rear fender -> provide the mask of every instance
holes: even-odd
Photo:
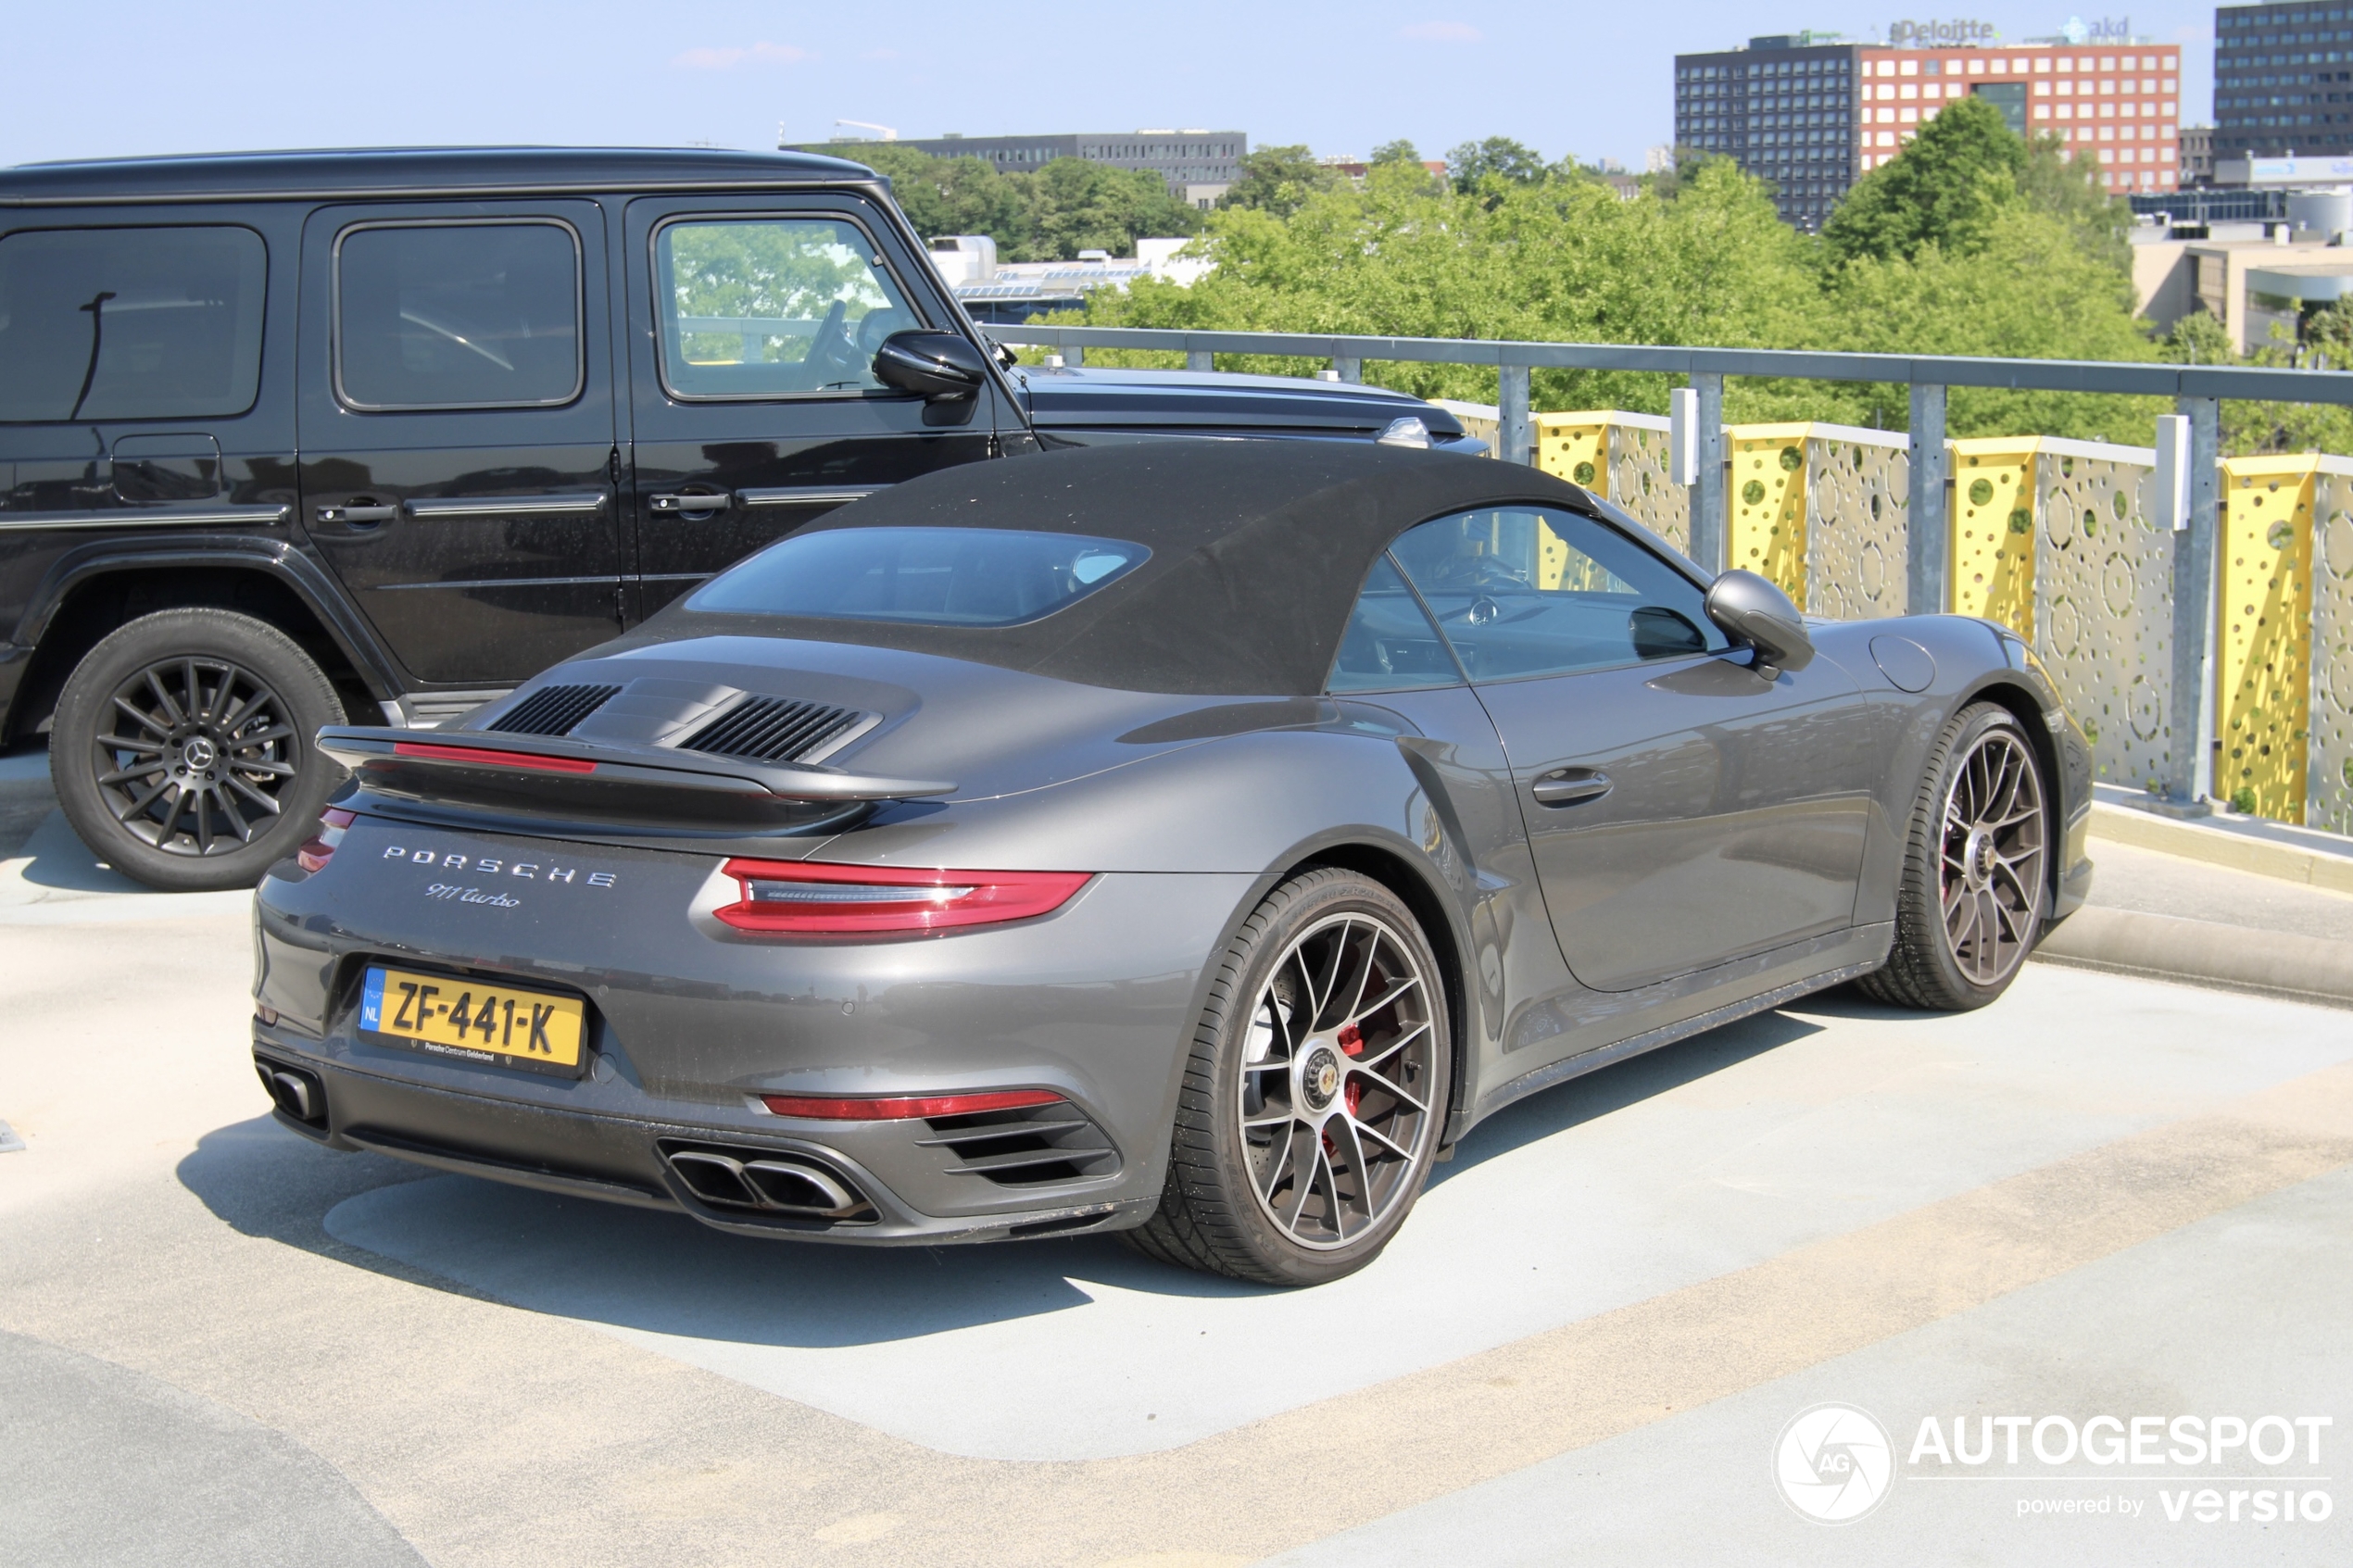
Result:
[[[188,535],[163,541],[120,539],[92,542],[61,554],[35,587],[10,639],[24,655],[15,666],[20,676],[6,694],[6,734],[20,733],[31,716],[25,706],[49,701],[82,652],[113,626],[100,627],[85,641],[73,610],[92,590],[133,578],[156,578],[156,608],[213,601],[198,595],[177,600],[168,580],[192,572],[224,571],[266,579],[292,595],[358,679],[378,702],[397,696],[404,688],[396,665],[321,567],[284,541],[244,535]]]
[[[1422,738],[1301,729],[1250,733],[1182,747],[1089,778],[995,800],[886,806],[871,822],[826,842],[814,858],[836,861],[969,868],[1249,873],[1252,879],[1208,950],[1223,952],[1262,899],[1284,880],[1322,864],[1358,870],[1390,886],[1421,918],[1447,980],[1455,1034],[1454,1110],[1444,1135],[1451,1144],[1474,1097],[1476,1065],[1498,1054],[1507,1006],[1502,981],[1506,972],[1534,990],[1565,983],[1565,975],[1521,976],[1517,971],[1537,957],[1557,970],[1557,947],[1548,940],[1531,955],[1504,954],[1503,932],[1548,926],[1480,913],[1491,901],[1529,892],[1526,870],[1496,875],[1493,868],[1526,861],[1524,834],[1509,788],[1484,787],[1477,766],[1431,758]],[[1214,967],[1198,979],[1195,1010],[1206,1009]],[[1165,1091],[1172,1118],[1182,1078],[1181,1056]]]

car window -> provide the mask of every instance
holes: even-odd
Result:
[[[1392,547],[1392,555],[1435,614],[1444,635],[1475,682],[1541,675],[1719,651],[1729,644],[1705,615],[1703,590],[1655,554],[1603,523],[1551,508],[1485,508],[1436,520],[1409,530]]]
[[[192,226],[20,232],[0,238],[0,421],[18,422],[220,417],[242,413],[252,406],[258,383],[266,279],[266,249],[259,235],[240,226]]]
[[[1327,689],[1334,693],[1407,690],[1460,684],[1461,673],[1438,632],[1397,570],[1384,558],[1375,562],[1344,630]]]
[[[578,238],[569,226],[550,220],[374,224],[349,228],[337,237],[334,264],[334,349],[338,396],[354,408],[375,410],[550,406],[571,402],[583,387],[581,260]]]
[[[690,398],[759,398],[813,394],[858,394],[883,388],[870,368],[875,352],[890,333],[921,325],[876,257],[865,232],[844,218],[735,219],[679,220],[663,226],[654,237],[663,381],[673,395]]]
[[[875,527],[822,531],[793,535],[736,565],[694,594],[688,607],[699,610],[978,627],[1008,626],[1041,619],[1114,581],[1150,558],[1147,547],[1123,541],[1069,534],[985,529]]]

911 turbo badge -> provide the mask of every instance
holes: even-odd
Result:
[[[1916,692],[1871,658],[1876,624],[1808,621],[1762,576],[1703,573],[1605,501],[1534,470],[1426,452],[1203,441],[1051,454],[911,481],[828,515],[682,597],[646,624],[441,731],[328,728],[319,742],[353,772],[314,840],[258,891],[255,1055],[286,1126],[321,1142],[565,1193],[668,1209],[740,1235],[913,1246],[1112,1230],[1159,1261],[1281,1286],[1336,1280],[1379,1257],[1450,1146],[1493,1110],[1614,1060],[1852,979],[1903,1005],[1954,1010],[1997,998],[2042,929],[2087,891],[2088,764],[2048,682],[1961,617],[1906,618],[1934,672]],[[720,756],[623,725],[751,696],[878,717],[817,762]],[[613,722],[509,726],[589,691]],[[1994,913],[1961,929],[1942,918],[1964,881]],[[1985,832],[1938,860],[1958,799]]]

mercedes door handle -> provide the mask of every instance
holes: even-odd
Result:
[[[715,512],[730,508],[735,499],[729,493],[711,495],[692,494],[655,494],[648,496],[648,510],[654,515],[672,516]]]
[[[322,523],[340,523],[357,526],[373,526],[395,519],[400,513],[397,506],[365,505],[361,506],[321,506],[316,512],[317,521]]]
[[[1607,794],[1613,787],[1612,781],[1601,771],[1586,769],[1567,769],[1549,773],[1534,782],[1530,793],[1540,804],[1552,808],[1567,807],[1596,799]]]

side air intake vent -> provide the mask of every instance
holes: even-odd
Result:
[[[487,727],[495,732],[556,736],[563,735],[622,691],[621,685],[551,685],[537,691]]]
[[[1103,1131],[1067,1100],[1051,1104],[927,1120],[930,1136],[916,1140],[921,1147],[943,1148],[954,1161],[948,1169],[976,1174],[1003,1186],[1029,1186],[1107,1175],[1118,1170],[1121,1161]]]
[[[680,744],[682,748],[761,761],[786,762],[806,760],[861,723],[867,716],[853,710],[810,702],[772,696],[748,696]]]

